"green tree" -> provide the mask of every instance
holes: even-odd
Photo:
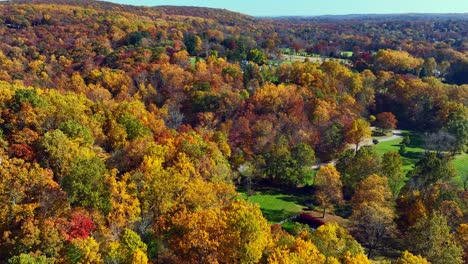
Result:
[[[468,146],[468,118],[459,117],[455,117],[451,119],[450,120],[446,125],[446,129],[450,134],[454,136],[456,140],[455,143],[455,151],[462,152],[466,150]]]
[[[403,164],[400,156],[397,152],[392,151],[385,153],[382,159],[382,166],[381,164],[382,171],[382,175],[387,177],[388,181],[394,197],[397,197],[400,188],[405,178],[403,172],[402,168]]]
[[[125,114],[118,118],[118,123],[125,127],[127,135],[127,139],[131,141],[137,138],[142,137],[148,135],[151,131],[147,128],[138,120],[128,114]]]
[[[149,262],[146,255],[147,248],[147,244],[143,243],[139,235],[133,231],[125,228],[122,233],[119,241],[115,241],[108,243],[106,250],[106,254],[104,258],[107,263],[139,264],[145,264]]]
[[[407,153],[406,144],[402,143],[399,148],[399,154],[402,155],[406,155]]]
[[[422,159],[417,162],[414,169],[409,174],[410,178],[406,185],[407,188],[419,190],[425,190],[433,184],[440,182],[448,181],[449,180],[456,176],[456,172],[451,162],[446,158],[442,158],[438,157],[436,153],[432,152],[428,152]]]
[[[250,49],[249,55],[248,53],[247,59],[254,62],[259,65],[262,65],[267,63],[267,57],[263,50],[255,48],[251,50]]]
[[[94,139],[91,130],[87,127],[83,125],[82,125],[75,121],[70,120],[59,124],[59,129],[71,139],[75,139],[83,143],[83,144],[92,145],[94,144]]]
[[[410,136],[406,133],[405,134],[400,144],[403,145],[409,145],[411,142]]]
[[[357,183],[364,179],[370,175],[376,173],[380,173],[381,162],[380,158],[373,148],[368,146],[360,148],[355,155],[352,150],[348,150],[337,162],[336,166],[338,170],[341,174],[344,188],[344,193],[346,197],[350,196],[354,193]]]
[[[198,56],[199,53],[202,49],[202,41],[199,36],[192,34],[188,34],[184,37],[183,41],[186,47],[188,53],[193,56]]]
[[[463,264],[463,249],[457,243],[453,234],[451,233],[445,217],[436,212],[427,217],[422,217],[410,230],[407,237],[408,248],[413,252],[421,255],[434,264],[444,264],[448,263],[455,264]]]
[[[107,172],[106,166],[102,160],[96,157],[89,159],[78,158],[73,161],[69,172],[64,177],[62,183],[62,188],[67,192],[69,200],[73,205],[83,206],[89,208],[94,208],[102,210],[104,212],[108,212],[110,209],[110,195],[108,189],[105,184],[105,175]]]
[[[52,262],[49,260],[44,256],[34,256],[30,254],[21,254],[18,256],[16,256],[8,260],[8,263],[11,264],[48,264]]]

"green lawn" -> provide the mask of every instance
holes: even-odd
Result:
[[[255,204],[259,204],[261,210],[268,221],[272,223],[276,223],[281,221],[292,216],[299,214],[303,208],[300,204],[302,200],[308,198],[304,196],[292,194],[275,189],[269,189],[262,191],[257,191],[255,195],[247,196],[245,192],[239,191],[242,198]]]
[[[340,56],[348,57],[352,57],[353,56],[353,52],[351,51],[342,51],[344,52],[340,52]]]
[[[455,180],[460,186],[464,186],[463,185],[461,178],[462,175],[468,175],[468,153],[463,153],[463,154],[456,156],[452,163],[457,171],[458,175],[458,176]]]
[[[409,171],[413,169],[414,165],[422,156],[425,151],[421,146],[422,145],[420,137],[414,133],[410,133],[411,144],[406,147],[407,153],[402,156],[403,167],[403,171],[405,174]],[[400,142],[402,141],[402,137],[394,140],[383,142],[381,142],[374,146],[374,148],[379,155],[382,156],[386,153],[390,151],[394,151],[398,152],[400,147]]]
[[[422,156],[425,151],[426,150],[422,147],[423,141],[420,136],[416,133],[406,132],[410,134],[411,144],[407,148],[407,153],[402,156],[403,166],[403,171],[405,174],[409,171],[413,169],[414,165]],[[462,184],[460,178],[461,174],[468,174],[468,154],[465,153],[460,155],[456,156],[452,163],[457,171],[457,178],[454,180],[461,185]],[[382,156],[386,153],[390,151],[394,151],[398,152],[400,147],[401,138],[390,141],[382,142],[374,146],[374,148],[379,155]]]

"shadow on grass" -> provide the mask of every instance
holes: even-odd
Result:
[[[263,194],[274,195],[285,195],[277,198],[288,202],[292,202],[305,207],[307,203],[311,201],[312,195],[312,188],[308,186],[304,187],[297,188],[291,187],[286,188],[272,187],[264,187],[260,187],[255,190]]]
[[[266,219],[267,219],[271,222],[277,223],[287,219],[291,217],[295,216],[299,213],[290,212],[290,211],[279,210],[265,209],[261,208],[261,210]]]
[[[413,132],[411,132],[409,133],[410,139],[410,145],[409,143],[408,147],[415,148],[424,148],[424,141],[421,135],[417,133]]]
[[[420,152],[414,151],[406,151],[408,152],[403,155],[401,155],[405,158],[417,161],[418,160],[422,158],[424,154]]]

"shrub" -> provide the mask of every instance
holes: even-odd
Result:
[[[406,146],[405,144],[401,144],[399,151],[400,156],[401,155],[405,155],[407,153]]]

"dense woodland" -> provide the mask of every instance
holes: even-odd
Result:
[[[468,175],[455,169],[450,160],[459,155],[465,155],[468,147],[468,15],[437,15],[256,18],[223,10],[187,7],[133,7],[93,1],[41,1],[0,1],[0,263],[396,263],[462,264],[468,262]],[[307,192],[313,204],[325,213],[338,214],[346,220],[346,225],[329,222],[314,229],[298,224],[288,230],[264,217],[261,208],[238,195],[240,189],[251,195],[264,186]],[[407,173],[403,173],[401,156],[411,143],[407,135],[399,152],[388,152],[382,158],[364,143],[371,135],[371,125],[383,134],[397,127],[423,134],[427,150]],[[308,59],[292,62],[280,59],[286,49],[293,54],[312,54],[326,59],[320,64]],[[334,161],[315,170],[313,164]],[[338,59],[350,60],[350,64],[342,64]]]

